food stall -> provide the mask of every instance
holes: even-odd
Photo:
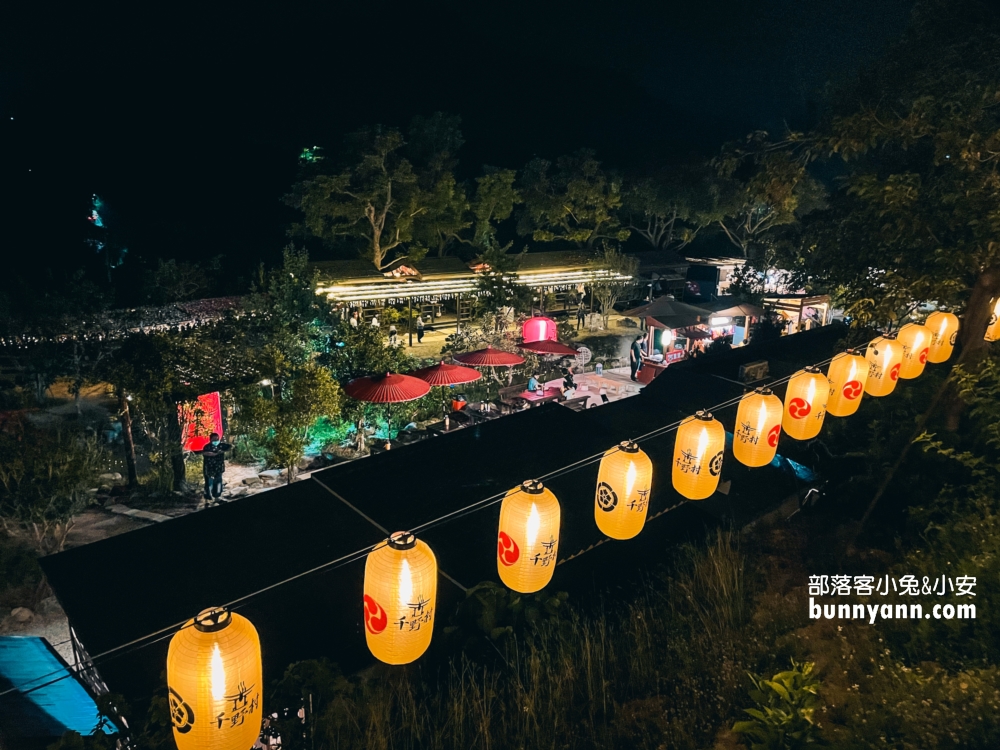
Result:
[[[627,316],[638,317],[645,329],[643,366],[638,375],[639,382],[648,384],[669,365],[685,359],[696,341],[712,337],[708,327],[712,314],[710,310],[682,303],[671,295],[666,295],[651,302],[623,313]]]

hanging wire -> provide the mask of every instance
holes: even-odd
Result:
[[[388,543],[384,540],[376,544],[367,546],[333,560],[256,590],[220,606],[229,609],[238,609],[254,597],[317,572],[335,569],[359,560]],[[94,666],[97,661],[133,652],[161,641],[193,623],[192,618],[160,629],[80,661],[77,666]],[[411,528],[410,532],[415,534],[436,527],[499,503],[508,495],[521,491],[520,486],[513,490],[501,492],[463,507]],[[554,479],[600,461],[608,452],[602,451],[535,478],[539,480]],[[26,690],[12,687],[0,692],[0,697],[16,691],[26,694],[45,687],[71,676],[70,668],[50,672],[27,683],[54,677],[54,679]],[[631,441],[637,443],[651,440],[676,430],[686,420],[682,419],[668,424],[637,437]],[[720,403],[706,410],[714,413],[739,403],[743,395]],[[794,374],[769,383],[768,387],[779,386],[788,382]],[[832,357],[812,365],[818,368],[832,361]],[[666,509],[673,510],[684,503]],[[620,450],[619,445],[610,450]]]

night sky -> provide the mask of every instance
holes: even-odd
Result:
[[[242,263],[277,257],[291,213],[278,202],[295,175],[297,153],[306,145],[336,147],[345,133],[369,122],[405,126],[413,115],[443,110],[461,115],[466,142],[461,154],[460,176],[473,177],[484,163],[517,168],[534,155],[551,158],[588,145],[610,166],[641,172],[713,152],[724,141],[758,128],[807,127],[822,107],[824,87],[871,63],[904,28],[912,0],[831,0],[817,4],[796,0],[572,3],[536,1],[532,3],[350,3],[244,5],[227,12],[169,5],[23,4],[7,6],[0,41],[0,174],[4,213],[0,240],[7,265],[72,264],[86,252],[81,241],[90,193],[100,193],[124,225],[133,256],[190,259],[222,253]]]

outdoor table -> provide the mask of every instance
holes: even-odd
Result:
[[[446,434],[464,428],[466,424],[461,424],[453,420],[450,420],[449,428],[446,429],[443,420],[429,425],[424,429],[434,434]]]
[[[548,387],[540,394],[534,391],[524,391],[517,396],[521,398],[533,405],[544,403],[558,399],[562,396],[562,391],[558,388],[552,387]]]

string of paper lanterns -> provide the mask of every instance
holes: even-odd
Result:
[[[959,324],[954,314],[941,312],[929,315],[926,325],[910,324],[872,340],[864,355],[850,349],[832,358],[825,376],[818,367],[806,367],[789,378],[783,403],[769,388],[758,388],[739,399],[733,443],[734,458],[753,469],[773,462],[782,431],[797,440],[810,440],[820,433],[827,412],[840,418],[856,413],[864,393],[878,397],[892,393],[899,378],[912,379],[923,373],[925,362],[942,363],[952,355]],[[178,750],[243,750],[255,742],[260,725],[261,658],[259,637],[250,621],[222,607],[202,612],[173,635],[167,658],[169,705]],[[397,666],[417,660],[430,646],[435,618],[438,566],[432,549],[411,532],[397,532],[368,552],[365,569],[363,611],[366,641],[375,658]],[[520,593],[536,593],[551,581],[558,558],[561,510],[557,497],[539,480],[529,480],[504,494],[500,508],[497,547],[497,572],[504,585]],[[634,441],[626,441],[602,454],[595,497],[595,523],[611,539],[628,540],[640,533],[646,520],[653,473],[652,462]],[[705,500],[718,489],[724,456],[725,430],[709,411],[701,411],[677,424],[671,476],[674,489],[688,500]],[[638,439],[644,439],[669,431],[670,427]]]

